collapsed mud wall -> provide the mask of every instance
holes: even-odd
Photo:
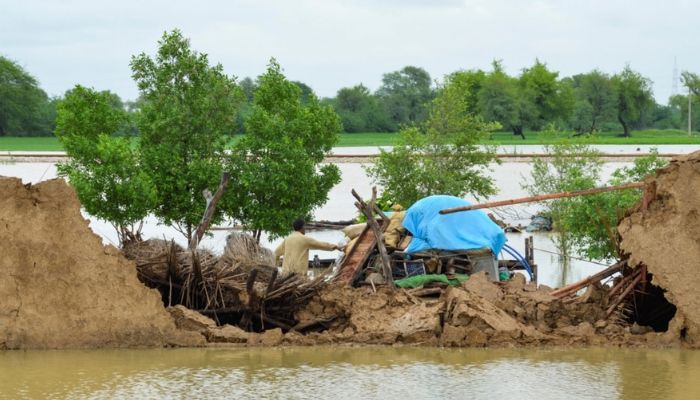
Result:
[[[157,291],[146,288],[137,278],[135,265],[125,259],[113,246],[103,246],[101,239],[90,230],[88,223],[80,213],[80,204],[74,191],[63,180],[55,179],[32,186],[23,184],[19,179],[0,177],[0,300],[0,349],[130,347],[176,345],[190,346],[203,345],[202,335],[177,330],[172,319],[164,307]]]
[[[647,182],[656,186],[656,195],[645,210],[640,206],[617,227],[622,239],[621,248],[630,255],[630,265],[646,265],[653,278],[652,283],[666,290],[665,297],[677,307],[677,313],[670,325],[669,334],[679,335],[690,345],[694,347],[700,346],[700,295],[698,291],[700,287],[700,151],[675,159],[666,167],[658,172],[656,178],[650,178]]]

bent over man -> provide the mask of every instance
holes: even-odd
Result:
[[[284,239],[275,251],[275,262],[278,263],[280,257],[283,257],[282,272],[284,274],[296,273],[305,276],[308,270],[309,252],[310,249],[323,250],[329,251],[334,250],[342,250],[342,247],[329,243],[320,241],[310,237],[305,236],[305,231],[304,227],[305,223],[303,219],[296,219],[293,224],[294,232]]]

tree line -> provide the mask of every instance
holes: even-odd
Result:
[[[689,93],[673,95],[666,105],[657,103],[653,97],[651,80],[626,65],[619,73],[612,75],[596,70],[563,78],[538,59],[532,65],[514,76],[507,74],[501,61],[494,61],[489,72],[478,69],[457,71],[447,75],[438,85],[423,68],[409,66],[383,75],[380,87],[374,92],[362,84],[339,89],[334,97],[319,99],[320,103],[332,107],[340,118],[343,132],[396,132],[404,127],[419,125],[427,120],[431,102],[444,90],[455,90],[463,97],[467,114],[479,117],[486,122],[498,122],[501,129],[523,137],[527,131],[539,131],[548,125],[581,134],[603,131],[621,131],[627,137],[633,129],[677,129],[685,126],[688,110],[688,95],[692,106],[700,105],[700,80],[696,74],[683,72],[683,82]],[[49,97],[40,87],[36,79],[16,62],[0,55],[0,136],[50,136],[55,128],[56,104],[62,97]],[[245,119],[252,109],[254,92],[260,82],[247,76],[238,82],[243,95],[242,106],[236,111],[235,122],[227,134],[245,133]],[[116,94],[106,91],[113,105],[133,116],[143,103],[142,96],[133,101],[124,101]],[[306,102],[315,93],[306,83],[291,81],[300,89],[302,102]],[[135,136],[139,131],[135,123],[124,126],[122,134]],[[700,126],[700,113],[691,113],[693,126]]]

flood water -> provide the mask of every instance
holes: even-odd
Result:
[[[538,265],[538,283],[553,287],[559,287],[576,281],[595,273],[604,268],[602,264],[573,259],[568,268],[562,268],[561,261],[549,233],[508,233],[508,243],[524,255],[524,239],[530,235],[534,236],[535,260]],[[350,163],[338,164],[342,174],[342,181],[331,190],[328,202],[315,211],[315,220],[351,220],[357,216],[354,199],[350,193],[353,188],[364,198],[371,196],[371,180],[366,174],[364,164]],[[510,162],[495,166],[489,174],[493,179],[499,191],[496,195],[482,201],[493,201],[528,196],[521,186],[528,178],[532,168],[530,163]],[[21,177],[24,182],[37,182],[56,177],[56,166],[51,163],[0,163],[0,175]],[[527,225],[531,217],[536,214],[540,206],[534,203],[489,210],[509,223]],[[145,237],[174,239],[182,245],[186,245],[184,237],[172,227],[159,225],[156,219],[152,217],[147,219],[143,231]],[[103,238],[104,242],[117,245],[118,241],[114,228],[108,223],[86,215],[90,220],[92,230]],[[218,253],[224,249],[227,231],[215,231],[212,235],[204,239],[201,246]],[[308,234],[319,239],[333,243],[341,242],[345,236],[339,231],[315,231]],[[602,176],[605,181],[615,169],[630,164],[611,162],[604,164]],[[310,251],[310,256],[317,254],[322,258],[335,258],[339,256],[339,252]],[[280,243],[280,239],[270,240],[263,236],[262,245],[273,249]],[[476,199],[466,197],[475,203]]]
[[[500,349],[456,349],[389,347],[317,347],[310,348],[192,349],[0,352],[0,398],[139,399],[155,398],[300,399],[522,399],[700,399],[700,352],[667,350],[660,351],[648,350],[594,349],[576,350]]]

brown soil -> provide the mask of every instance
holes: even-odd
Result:
[[[328,321],[326,330],[303,335],[295,332],[286,333],[283,344],[310,345],[322,343],[372,344],[391,344],[395,343],[452,346],[540,346],[577,345],[662,346],[674,344],[665,334],[633,332],[630,328],[604,321],[607,287],[593,286],[582,296],[576,298],[558,299],[548,294],[551,289],[544,287],[537,289],[519,276],[506,284],[491,283],[484,274],[476,274],[460,286],[448,288],[439,298],[428,300],[415,297],[407,290],[398,290],[392,293],[387,289],[380,289],[374,294],[372,288],[329,287],[312,300],[305,309],[298,312],[297,319],[310,325],[314,321]]]
[[[665,297],[677,307],[677,313],[670,325],[669,334],[680,336],[691,346],[696,347],[700,346],[700,298],[698,291],[700,282],[700,151],[673,160],[666,168],[659,171],[656,178],[650,179],[656,186],[656,196],[645,211],[641,206],[620,224],[618,228],[622,238],[621,248],[630,255],[630,265],[646,264],[649,272],[653,274],[653,283],[666,290]]]
[[[0,281],[0,349],[129,347],[175,345],[196,346],[204,343],[201,335],[177,330],[172,319],[163,306],[158,292],[147,288],[137,280],[135,265],[125,259],[113,246],[103,246],[101,239],[90,230],[87,222],[80,213],[80,205],[73,189],[60,179],[43,182],[35,186],[23,185],[19,179],[0,177],[0,272],[3,277]]]

